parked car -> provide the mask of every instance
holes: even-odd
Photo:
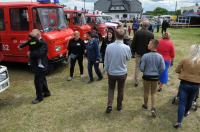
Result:
[[[0,65],[0,93],[7,89],[8,89],[9,85],[10,85],[9,81],[9,77],[7,67]]]

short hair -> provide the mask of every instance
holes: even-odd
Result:
[[[40,30],[36,29],[33,29],[32,32],[29,33],[29,37],[30,36],[38,38],[41,37],[41,33]]]
[[[80,35],[80,32],[78,31],[76,31],[75,30],[74,35],[76,34]]]
[[[170,39],[170,33],[169,32],[165,32],[162,36],[163,39]]]
[[[156,39],[152,39],[151,41],[155,49],[156,48],[158,47],[159,41]]]
[[[91,37],[93,37],[93,34],[90,30],[87,34]]]
[[[143,20],[141,24],[142,28],[148,29],[146,28],[148,28],[150,23],[149,22],[148,20]]]
[[[125,35],[125,32],[123,28],[119,28],[115,30],[117,31],[115,33],[116,39],[123,40]]]

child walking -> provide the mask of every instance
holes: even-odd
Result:
[[[26,48],[24,47],[29,46],[29,52],[32,52],[39,49],[41,46],[39,43],[39,41],[36,37],[35,35],[34,37],[34,34],[35,30],[34,30],[30,33],[29,34],[29,40],[26,42],[18,46],[19,49]],[[44,68],[44,66],[41,61],[41,58],[38,58],[38,67],[43,68]],[[31,65],[31,62],[29,58],[28,66],[29,65]]]
[[[154,39],[153,39],[149,42],[148,47],[148,48],[151,52],[144,54],[141,60],[140,67],[141,72],[143,72],[143,78],[144,96],[144,103],[141,108],[148,109],[148,98],[150,92],[151,94],[151,112],[153,117],[156,117],[157,113],[156,114],[155,101],[155,96],[157,89],[158,82],[160,74],[164,71],[165,67],[165,65],[163,57],[158,53],[157,52],[158,40]]]

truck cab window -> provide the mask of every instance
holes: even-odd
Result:
[[[29,22],[28,9],[26,8],[12,8],[14,9],[10,9],[10,13],[11,29],[14,31],[28,31],[29,29]]]
[[[41,22],[39,18],[39,16],[37,10],[38,9],[33,9],[33,25],[34,29],[37,29],[42,30],[42,27]]]
[[[1,31],[5,30],[5,26],[4,17],[4,13],[3,9],[0,9],[0,31]]]
[[[70,14],[66,14],[65,12],[65,17],[67,21],[67,23],[70,23]]]

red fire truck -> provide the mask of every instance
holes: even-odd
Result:
[[[80,37],[82,40],[86,40],[87,38],[87,32],[91,31],[91,28],[86,22],[85,16],[83,12],[82,11],[74,10],[65,9],[64,12],[65,12],[65,16],[67,20],[69,27],[75,31],[79,31],[80,33]]]
[[[28,62],[27,51],[28,51],[28,47],[22,50],[18,50],[18,45],[23,43],[27,41],[29,32],[33,29],[39,29],[42,33],[42,37],[48,45],[48,56],[49,62],[57,62],[65,59],[67,52],[67,45],[69,41],[73,36],[73,30],[67,27],[63,9],[63,7],[56,4],[49,3],[29,2],[1,2],[0,5],[0,51],[2,51],[4,57],[2,61],[9,62],[21,62],[25,63]]]
[[[107,28],[103,19],[102,16],[101,16],[97,14],[93,14],[87,13],[86,16],[86,22],[90,25],[93,30],[95,26],[96,30],[97,28],[98,33],[101,38],[106,36],[107,30]]]

